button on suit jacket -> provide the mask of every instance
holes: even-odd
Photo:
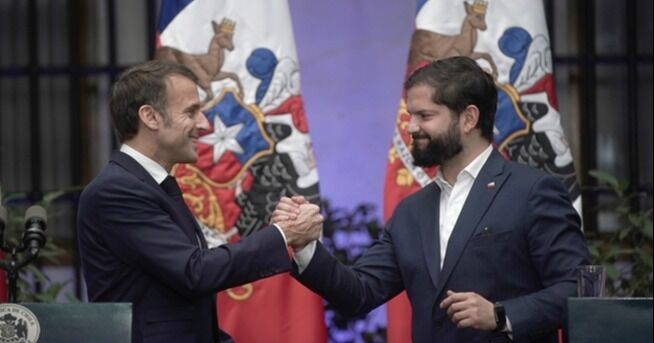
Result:
[[[289,270],[291,266],[282,235],[275,228],[265,228],[236,243],[207,250],[202,234],[198,245],[198,228],[188,209],[176,203],[134,159],[121,152],[115,152],[110,162],[86,188],[81,196],[78,219],[78,236],[83,270],[90,302],[133,302],[133,342],[231,342],[229,336],[218,329],[216,317],[215,292]]]

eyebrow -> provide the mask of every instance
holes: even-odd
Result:
[[[195,103],[191,105],[184,109],[184,112],[196,112],[200,109],[201,109],[204,104],[205,103]]]
[[[407,110],[407,112],[411,115],[422,115],[420,116],[429,115],[436,115],[436,113],[434,111],[430,110],[421,109],[413,112]]]

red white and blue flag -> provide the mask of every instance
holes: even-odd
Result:
[[[176,165],[173,171],[184,193],[185,200],[202,226],[210,246],[233,242],[266,226],[280,196],[302,195],[314,203],[319,199],[318,178],[300,90],[299,70],[287,0],[202,0],[186,1],[164,0],[161,5],[156,58],[179,62],[189,67],[199,79],[198,93],[208,101],[203,111],[213,128],[200,137],[198,146],[199,160],[194,164]],[[284,274],[230,289],[218,295],[219,325],[238,342],[288,342],[327,341],[321,298],[306,289],[287,274]]]
[[[546,171],[559,177],[567,188],[577,212],[581,213],[581,198],[574,168],[572,154],[562,129],[554,85],[553,66],[550,45],[542,0],[418,0],[414,34],[412,38],[406,75],[425,62],[451,56],[467,56],[474,59],[495,76],[499,91],[494,131],[494,144],[505,157]],[[409,117],[402,99],[397,117],[393,143],[389,153],[385,185],[384,218],[388,219],[398,201],[432,181],[436,169],[424,169],[413,165],[410,150],[410,136],[406,133]],[[405,296],[400,296],[390,302],[388,310],[388,335],[390,343],[410,342],[410,310]]]

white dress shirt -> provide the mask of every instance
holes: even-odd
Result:
[[[488,159],[492,151],[490,144],[487,148],[462,170],[458,174],[453,186],[444,179],[440,169],[438,172],[435,182],[441,190],[440,198],[439,217],[440,259],[440,268],[442,269],[446,253],[448,243],[455,225],[474,183],[481,169]]]
[[[139,163],[153,178],[160,185],[169,174],[162,166],[153,160],[126,144],[121,144],[120,151],[126,154],[131,157]]]

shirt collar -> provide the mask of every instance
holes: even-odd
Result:
[[[457,176],[457,180],[464,173],[468,174],[473,180],[477,178],[482,168],[488,159],[492,151],[492,145],[490,145],[480,154],[460,172]],[[441,190],[447,189],[444,187],[451,187],[447,181],[443,178],[441,170],[439,168],[435,181]]]
[[[168,175],[168,173],[161,165],[156,162],[135,149],[126,144],[121,144],[120,151],[126,154],[136,160],[153,178],[160,185]]]

